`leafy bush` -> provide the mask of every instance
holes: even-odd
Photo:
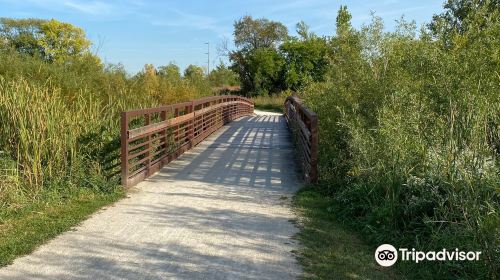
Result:
[[[403,264],[414,278],[472,278],[496,278],[499,264],[499,248],[500,208],[498,163],[500,132],[499,76],[500,62],[498,52],[500,25],[500,9],[491,9],[487,4],[475,6],[463,20],[460,30],[433,33],[424,28],[417,38],[414,24],[402,20],[397,31],[384,34],[381,20],[377,18],[359,31],[350,28],[348,10],[341,9],[337,21],[337,34],[330,42],[332,50],[326,82],[312,84],[302,94],[310,108],[319,114],[320,161],[319,165],[322,185],[335,197],[337,210],[344,217],[355,224],[374,244],[391,243],[397,246],[427,250],[437,250],[443,248],[482,251],[481,262],[440,262],[412,264]]]

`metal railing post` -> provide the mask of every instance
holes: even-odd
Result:
[[[128,128],[128,123],[129,121],[128,116],[126,112],[122,112],[121,115],[121,121],[120,119],[121,127],[121,133],[120,137],[121,145],[121,183],[123,187],[127,187],[128,183],[128,171],[129,167],[128,160],[128,136],[127,132]]]

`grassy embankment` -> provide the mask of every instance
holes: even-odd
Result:
[[[299,217],[299,224],[300,232],[296,237],[300,242],[302,246],[300,250],[298,259],[304,270],[303,279],[405,279],[396,269],[381,267],[374,260],[374,247],[369,245],[354,231],[341,223],[332,206],[334,202],[332,198],[313,188],[305,187],[298,192],[294,198],[293,205]]]
[[[105,192],[89,189],[84,189],[76,187],[70,187],[63,190],[48,190],[38,193],[39,197],[33,201],[27,202],[19,209],[4,210],[0,211],[0,267],[11,263],[16,257],[28,254],[40,245],[77,225],[91,214],[101,208],[114,202],[123,197],[125,193],[119,189],[115,189],[109,192]]]

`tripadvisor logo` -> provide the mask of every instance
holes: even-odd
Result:
[[[428,261],[477,261],[480,259],[481,251],[461,251],[457,248],[454,250],[443,249],[439,251],[431,251],[425,252],[421,251],[417,251],[413,248],[410,250],[406,248],[399,248],[399,251],[393,246],[389,244],[382,244],[375,250],[375,259],[379,265],[386,267],[394,265],[398,259],[398,255],[401,261],[411,261],[418,263],[425,260]]]
[[[379,265],[386,267],[388,266],[392,266],[397,261],[398,257],[398,253],[396,249],[396,248],[389,244],[382,244],[376,249],[375,254],[375,259]]]

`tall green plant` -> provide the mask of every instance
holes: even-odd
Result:
[[[499,253],[498,245],[500,224],[498,154],[500,113],[499,78],[500,61],[498,52],[500,25],[500,9],[492,9],[487,0],[466,15],[461,14],[462,29],[451,31],[423,30],[418,38],[413,23],[402,20],[394,33],[384,33],[381,21],[375,17],[372,24],[356,32],[349,23],[350,17],[345,7],[341,9],[337,18],[337,35],[331,39],[330,69],[325,83],[313,84],[305,90],[304,98],[310,107],[318,113],[320,122],[320,172],[323,185],[335,195],[338,205],[338,212],[352,221],[375,243],[388,242],[400,246],[431,250],[460,247],[466,250],[480,250],[484,256],[480,262],[429,263],[406,267],[415,277],[434,278],[461,278],[496,277]]]

